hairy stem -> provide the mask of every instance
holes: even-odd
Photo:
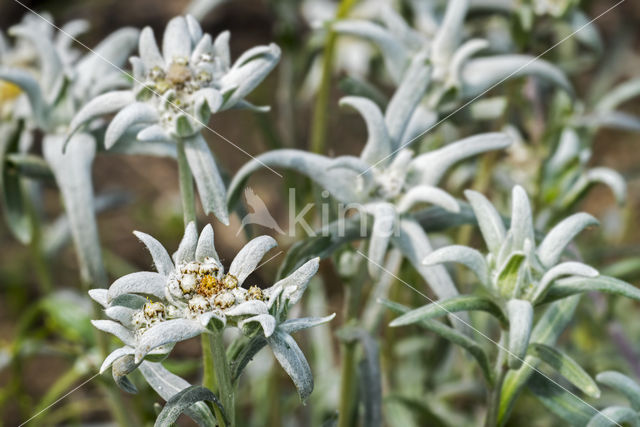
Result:
[[[337,36],[333,30],[329,30],[327,36],[323,52],[322,63],[322,76],[314,107],[312,125],[310,150],[315,153],[323,153],[325,150],[325,145],[328,121],[328,107],[331,89],[331,81],[336,40]],[[346,17],[346,16],[357,0],[342,0],[338,8],[336,15],[336,20]]]
[[[177,145],[177,157],[179,172],[179,185],[182,202],[184,222],[185,226],[190,222],[196,220],[195,203],[193,180],[192,173],[187,161],[184,146],[184,141],[180,140]]]
[[[214,327],[211,334],[203,334],[203,362],[206,376],[209,369],[209,379],[205,376],[205,380],[211,381],[209,385],[205,382],[206,387],[216,387],[217,394],[223,406],[229,422],[229,426],[235,426],[235,390],[232,381],[230,367],[226,355],[226,351],[224,346],[222,330],[219,330]],[[219,425],[225,425],[222,415],[216,408],[216,415]],[[207,341],[205,346],[205,340]]]
[[[500,341],[498,346],[499,350],[495,368],[495,381],[488,395],[487,408],[487,412],[485,420],[485,427],[493,427],[497,426],[498,414],[499,414],[501,391],[508,369],[505,362],[506,356],[505,346],[506,344],[506,332],[502,330]]]
[[[49,265],[43,250],[42,243],[42,230],[40,218],[32,201],[31,197],[27,197],[27,207],[32,230],[32,239],[30,243],[30,248],[35,263],[34,268],[42,295],[47,295],[52,291],[53,287],[52,276]]]
[[[357,367],[356,352],[356,341],[342,343],[341,382],[338,423],[338,427],[346,427],[351,426],[354,414],[355,404],[354,398],[357,391],[357,380],[356,371]],[[366,269],[362,269],[363,263],[359,261],[359,274],[353,276],[346,286],[345,311],[345,325],[353,324],[357,323],[358,315],[358,310],[360,306],[361,287]]]

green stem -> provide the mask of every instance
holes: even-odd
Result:
[[[211,337],[207,334],[201,334],[201,342],[203,362],[203,386],[204,386],[212,390],[215,390],[217,386],[214,368],[213,353],[212,354]]]
[[[224,409],[230,426],[235,426],[235,390],[232,382],[230,368],[227,359],[223,339],[223,332],[213,327],[210,334],[205,334],[202,336],[203,352],[203,360],[205,376],[204,385],[209,388],[216,391]],[[225,425],[224,420],[221,413],[216,410],[216,417],[220,426]]]
[[[328,107],[331,89],[331,81],[335,48],[337,36],[333,30],[329,29],[323,52],[322,74],[320,86],[318,91],[314,108],[312,126],[310,150],[315,153],[323,153],[325,149],[328,119]],[[342,0],[336,14],[336,20],[345,18],[357,0]]]
[[[356,369],[357,365],[356,356],[356,342],[343,342],[342,347],[341,380],[340,400],[339,404],[338,427],[346,427],[351,426],[354,415],[355,405],[355,399],[357,384]],[[345,325],[357,323],[358,311],[360,304],[361,285],[363,280],[362,273],[352,279],[346,288],[345,311]]]
[[[499,414],[500,402],[502,388],[508,369],[505,362],[506,356],[505,346],[506,340],[506,332],[502,330],[499,346],[499,351],[496,363],[495,372],[495,382],[488,395],[487,408],[487,412],[485,420],[485,427],[493,427],[497,426],[498,414]]]
[[[177,145],[177,157],[179,172],[179,185],[182,202],[184,221],[185,226],[192,221],[196,222],[195,199],[192,173],[187,161],[184,146],[184,141],[180,140]]]
[[[49,265],[43,250],[42,243],[42,234],[41,219],[37,212],[33,202],[29,194],[26,198],[27,208],[32,230],[32,238],[30,244],[30,248],[34,261],[34,270],[37,277],[42,295],[48,295],[53,289],[52,275],[50,270]]]
[[[348,427],[352,425],[355,407],[354,397],[356,393],[357,380],[356,375],[356,342],[342,343],[342,359],[341,363],[342,367],[340,396],[338,420],[338,427]]]

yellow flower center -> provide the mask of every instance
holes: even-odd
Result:
[[[0,105],[6,102],[12,101],[20,95],[21,91],[19,87],[11,83],[7,82],[0,81]]]

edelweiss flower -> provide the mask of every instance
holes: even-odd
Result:
[[[228,214],[224,206],[225,188],[212,155],[200,132],[207,124],[212,113],[232,108],[256,108],[243,99],[266,77],[279,60],[280,50],[275,44],[255,47],[246,51],[232,65],[230,60],[229,32],[222,32],[214,41],[209,34],[204,34],[198,22],[191,15],[174,17],[167,25],[164,33],[161,52],[156,43],[152,29],[148,26],[141,32],[139,40],[139,57],[132,57],[134,85],[130,90],[108,92],[87,103],[72,121],[70,132],[74,132],[83,125],[95,118],[110,113],[118,112],[105,130],[105,147],[111,150],[128,132],[135,131],[140,142],[184,142],[187,160],[195,178],[205,212],[213,212],[222,223],[228,224]]]
[[[12,27],[8,33],[17,37],[18,41],[13,49],[4,48],[1,56],[0,79],[19,87],[29,101],[32,113],[28,116],[34,119],[38,128],[48,133],[65,133],[73,116],[80,106],[101,93],[127,85],[125,75],[116,68],[124,63],[130,52],[138,35],[138,30],[131,28],[123,28],[113,33],[94,49],[99,55],[90,52],[82,57],[71,46],[73,37],[85,31],[88,26],[85,21],[72,21],[62,27],[66,33],[53,34],[53,25],[39,17],[26,16],[22,23]],[[44,19],[51,19],[45,14]]]
[[[526,353],[532,328],[534,307],[556,299],[583,292],[597,290],[610,293],[617,293],[635,299],[640,299],[640,292],[631,285],[613,278],[599,275],[598,271],[583,263],[574,261],[560,262],[567,246],[576,235],[585,228],[599,223],[594,217],[585,213],[577,213],[565,219],[552,228],[538,246],[536,242],[531,209],[526,192],[522,187],[515,186],[512,193],[511,225],[507,231],[500,215],[486,198],[479,193],[469,190],[465,192],[477,218],[479,227],[489,251],[486,256],[474,249],[465,246],[455,245],[437,249],[424,259],[424,265],[432,266],[447,262],[457,262],[471,268],[491,297],[473,297],[480,305],[470,309],[475,303],[455,308],[455,298],[435,304],[445,312],[476,309],[490,311],[509,326],[509,365],[513,368],[519,368]],[[428,311],[435,313],[434,307],[427,306],[412,311],[393,321],[392,327],[414,322]]]
[[[106,277],[101,260],[99,238],[95,221],[91,168],[98,146],[97,136],[89,132],[79,132],[69,139],[66,152],[62,153],[66,132],[73,116],[80,106],[100,93],[122,87],[127,84],[126,76],[117,68],[125,62],[138,37],[138,30],[131,28],[124,28],[116,31],[100,43],[94,50],[81,57],[71,46],[72,42],[68,35],[75,36],[87,28],[85,21],[73,21],[62,27],[67,34],[53,32],[51,23],[29,14],[22,23],[11,28],[9,33],[17,37],[14,49],[2,51],[0,78],[4,85],[9,84],[19,88],[19,96],[11,106],[12,120],[21,119],[25,121],[22,138],[30,141],[32,132],[37,129],[43,132],[43,154],[63,195],[66,213],[69,220],[83,280],[89,283],[106,284]]]
[[[265,165],[290,168],[306,175],[328,191],[339,201],[350,206],[360,204],[365,214],[371,214],[374,218],[369,247],[369,271],[374,278],[378,276],[390,241],[410,259],[441,298],[458,294],[445,270],[425,268],[421,264],[422,258],[432,250],[429,241],[422,229],[409,213],[412,208],[421,203],[432,203],[454,212],[460,209],[455,199],[436,186],[449,167],[464,159],[483,152],[507,147],[511,141],[507,134],[493,133],[478,135],[455,142],[436,150],[415,156],[411,150],[402,147],[402,139],[416,105],[426,88],[422,80],[412,78],[429,68],[423,64],[419,67],[417,62],[412,75],[400,86],[391,100],[384,115],[375,103],[365,98],[347,97],[341,100],[341,105],[348,105],[358,110],[365,120],[369,137],[360,157],[346,156],[332,158],[297,150],[275,150],[261,155],[241,168],[231,182],[229,193],[230,207],[234,204],[243,184],[252,173]]]
[[[127,275],[115,281],[108,290],[96,289],[89,292],[92,297],[106,308],[105,312],[112,320],[94,320],[93,325],[118,337],[126,345],[116,350],[105,359],[101,371],[107,370],[112,363],[124,356],[134,355],[129,372],[147,358],[165,357],[175,343],[208,332],[209,328],[221,329],[228,325],[240,328],[246,335],[255,336],[257,332],[271,345],[279,360],[286,360],[293,350],[281,359],[279,349],[283,340],[293,340],[288,334],[293,331],[327,322],[333,318],[285,320],[288,308],[299,301],[310,279],[317,271],[319,262],[317,258],[307,262],[290,275],[264,290],[254,285],[247,288],[242,286],[266,253],[277,244],[269,235],[255,238],[242,248],[225,272],[215,250],[213,228],[208,224],[198,236],[194,223],[190,223],[186,229],[184,237],[172,259],[158,241],[146,234],[139,232],[134,233],[149,248],[158,272],[138,272]],[[292,322],[300,327],[291,329]]]
[[[399,14],[387,5],[380,6],[379,17],[382,24],[360,19],[347,19],[335,22],[332,28],[339,33],[361,37],[374,43],[380,48],[388,73],[396,84],[406,79],[417,57],[423,62],[428,61],[431,66],[424,79],[436,82],[426,94],[424,102],[416,111],[416,115],[431,116],[431,124],[437,120],[435,113],[441,103],[472,98],[482,94],[489,88],[508,79],[528,75],[544,78],[572,93],[572,86],[562,71],[545,61],[529,55],[507,54],[477,57],[473,56],[489,47],[489,43],[486,39],[475,38],[463,41],[465,19],[470,6],[468,0],[452,0],[447,3],[446,12],[441,17],[429,2],[412,2],[415,25],[419,30],[412,29]],[[416,136],[420,131],[410,127],[406,136]]]

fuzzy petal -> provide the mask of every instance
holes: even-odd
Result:
[[[104,360],[100,368],[99,374],[103,374],[107,369],[109,369],[114,362],[121,357],[134,354],[135,350],[132,347],[126,346],[117,349],[110,353]]]
[[[156,270],[163,275],[169,275],[174,269],[173,263],[168,253],[161,243],[151,236],[145,233],[137,231],[132,232],[139,240],[143,242],[151,254]]]
[[[267,314],[268,310],[267,306],[263,301],[255,300],[251,300],[242,303],[225,311],[225,316],[242,316],[263,314]]]
[[[279,167],[291,169],[307,176],[329,192],[338,200],[345,203],[351,203],[361,201],[364,190],[363,179],[356,173],[348,169],[331,167],[335,165],[332,159],[324,156],[299,150],[287,149],[282,149],[271,151],[256,157],[243,166],[236,174],[229,186],[228,199],[230,207],[234,207],[244,189],[244,184],[252,173],[264,167]]]
[[[594,217],[586,213],[577,213],[563,220],[551,229],[539,246],[537,250],[537,254],[543,266],[550,268],[554,266],[559,260],[565,248],[575,236],[587,227],[600,224]]]
[[[91,320],[91,323],[98,329],[105,332],[112,334],[118,338],[124,343],[129,346],[135,346],[135,338],[132,332],[128,329],[122,325],[114,321],[110,320]]]
[[[125,73],[121,70],[137,44],[139,36],[139,30],[132,27],[125,27],[117,30],[112,33],[103,40],[90,52],[82,59],[77,68],[78,83],[83,87],[87,87],[90,93],[95,94],[100,93],[89,87],[109,75],[124,76]]]
[[[431,266],[447,262],[455,262],[463,264],[473,271],[483,284],[488,285],[489,281],[489,267],[485,259],[480,252],[474,249],[460,245],[453,245],[437,249],[426,257],[423,261],[423,265]]]
[[[385,114],[385,121],[391,141],[395,150],[402,148],[410,142],[404,139],[405,131],[416,108],[423,96],[430,82],[431,68],[428,59],[428,54],[423,51],[414,56],[411,63],[395,93],[388,104]]]
[[[511,225],[510,230],[513,236],[513,248],[517,250],[524,250],[525,239],[534,242],[534,231],[531,206],[526,192],[521,186],[515,186],[512,191],[512,208]]]
[[[238,281],[238,286],[241,286],[244,281],[254,270],[267,252],[276,246],[277,246],[277,242],[270,236],[260,236],[250,241],[241,249],[233,260],[229,268],[229,274],[233,275]]]
[[[187,226],[184,233],[183,238],[180,243],[178,249],[173,256],[175,264],[177,265],[190,262],[195,260],[198,236],[195,223],[192,220]]]
[[[278,325],[278,328],[287,333],[291,334],[300,330],[306,329],[321,325],[329,322],[335,318],[336,314],[334,313],[324,317],[310,317],[294,319],[289,319]]]
[[[398,247],[427,282],[439,299],[450,298],[459,294],[453,282],[446,271],[443,266],[435,266],[427,267],[421,263],[433,250],[429,240],[423,229],[415,220],[407,219],[400,219],[400,235],[392,238],[394,245]]]
[[[189,14],[186,14],[185,18],[193,46],[203,37],[203,32],[201,27],[198,21],[194,17]]]
[[[97,289],[92,289],[88,291],[89,296],[95,301],[100,304],[105,309],[108,305],[107,293],[107,289],[99,288]]]
[[[132,327],[131,321],[132,317],[137,310],[132,308],[120,306],[112,306],[105,309],[105,314],[110,318],[118,322],[126,327]]]
[[[181,15],[170,20],[166,27],[165,31],[163,35],[162,52],[164,59],[166,65],[170,65],[174,60],[180,58],[189,59],[190,57],[192,45],[191,38],[186,19]]]
[[[506,236],[506,232],[503,221],[500,215],[488,199],[480,193],[467,189],[464,193],[470,203],[476,217],[481,233],[486,244],[491,253],[495,255],[499,252],[503,242]]]
[[[205,34],[196,42],[195,46],[191,55],[191,63],[198,63],[201,59],[202,55],[206,54],[211,56],[213,47],[211,36],[209,34]]]
[[[216,38],[213,45],[213,50],[214,56],[220,59],[222,64],[225,69],[228,69],[231,65],[230,47],[229,45],[230,35],[230,31],[222,31]]]
[[[213,228],[211,224],[207,224],[203,229],[199,237],[197,244],[195,253],[195,257],[196,261],[202,261],[208,257],[214,259],[220,263],[218,255],[215,249],[214,238],[214,232]]]
[[[219,328],[224,328],[226,325],[226,315],[220,312],[214,311],[206,312],[199,316],[199,320],[202,326],[207,328],[207,326],[213,318],[219,323]]]
[[[268,306],[270,307],[273,303],[272,297],[277,297],[279,293],[276,289],[281,288],[283,297],[287,302],[290,307],[298,303],[304,293],[312,277],[316,274],[319,267],[319,262],[320,258],[316,257],[308,261],[288,276],[280,280],[270,288],[273,295],[270,295]]]
[[[392,153],[392,146],[384,121],[384,117],[378,106],[371,100],[361,97],[351,96],[340,99],[340,105],[347,105],[357,109],[365,121],[368,135],[368,139],[360,157],[367,163],[372,164],[387,158]]]
[[[146,103],[136,102],[125,107],[113,118],[106,131],[104,141],[105,148],[109,149],[115,145],[117,141],[121,138],[130,127],[139,123],[152,123],[157,122],[158,118],[156,110]]]
[[[268,314],[260,314],[243,320],[237,325],[241,328],[247,323],[253,322],[257,322],[261,325],[265,337],[268,338],[272,335],[276,327],[276,320],[272,315]]]
[[[469,5],[469,0],[450,0],[448,4],[443,20],[433,41],[432,52],[435,63],[446,62],[458,46],[463,32],[463,26]]]
[[[154,33],[151,27],[145,27],[140,34],[139,43],[139,55],[147,69],[149,70],[154,67],[164,68],[164,60],[156,42]]]
[[[373,42],[379,47],[382,52],[386,68],[394,81],[398,83],[402,80],[403,73],[407,67],[410,57],[409,53],[401,41],[385,28],[377,24],[363,20],[347,20],[341,20],[333,24],[332,29],[338,33],[351,35],[367,39]]]
[[[110,92],[97,96],[83,106],[73,118],[69,126],[69,134],[76,132],[80,126],[93,119],[104,115],[114,113],[135,102],[135,98],[132,92],[128,90]]]
[[[411,182],[434,186],[437,185],[449,168],[459,161],[484,152],[506,148],[512,143],[512,139],[506,134],[497,132],[477,135],[460,140],[447,145],[439,149],[418,156],[410,163],[410,178]]]
[[[148,329],[140,338],[136,348],[135,359],[137,364],[152,350],[160,346],[186,340],[205,332],[206,328],[198,321],[182,319],[173,319],[156,324]]]
[[[110,302],[115,298],[124,294],[145,294],[152,295],[160,299],[164,299],[165,295],[165,287],[167,280],[166,276],[153,272],[136,272],[124,276],[118,279],[109,287],[108,294],[108,301]]]
[[[599,272],[590,266],[579,262],[564,262],[553,267],[545,273],[536,288],[532,298],[531,299],[534,303],[540,300],[546,291],[553,282],[560,277],[568,275],[575,276],[580,276],[593,278],[599,276]]]
[[[280,48],[274,44],[264,47],[264,51],[260,52],[257,57],[254,53],[250,56],[245,52],[236,62],[230,71],[222,77],[221,82],[222,89],[232,87],[237,87],[232,95],[224,102],[223,109],[229,109],[246,96],[256,87],[260,84],[277,64],[280,58],[281,52]],[[248,62],[242,63],[250,58]],[[244,64],[239,66],[237,64]]]
[[[10,29],[9,33],[17,37],[23,38],[29,41],[35,48],[38,54],[38,60],[40,68],[40,72],[41,86],[44,90],[48,99],[52,101],[55,96],[54,90],[59,89],[64,75],[62,61],[51,40],[34,31],[26,26],[18,25]]]
[[[47,105],[39,83],[28,73],[22,70],[4,67],[0,67],[0,80],[7,81],[19,87],[27,96],[36,121],[43,126],[45,126],[45,112],[47,109]]]
[[[460,77],[462,81],[463,95],[469,99],[480,95],[491,88],[509,79],[527,75],[531,75],[545,79],[557,85],[573,96],[573,89],[571,84],[563,72],[558,68],[546,61],[526,55],[513,55],[512,54],[469,59],[463,67]]]
[[[409,189],[401,198],[396,206],[399,213],[407,213],[414,205],[421,203],[430,203],[441,207],[451,212],[457,213],[460,211],[460,207],[456,199],[443,190],[433,186],[419,185]]]
[[[136,138],[141,141],[146,142],[158,142],[171,143],[175,141],[165,132],[163,127],[157,124],[145,127],[140,131],[137,134]]]

